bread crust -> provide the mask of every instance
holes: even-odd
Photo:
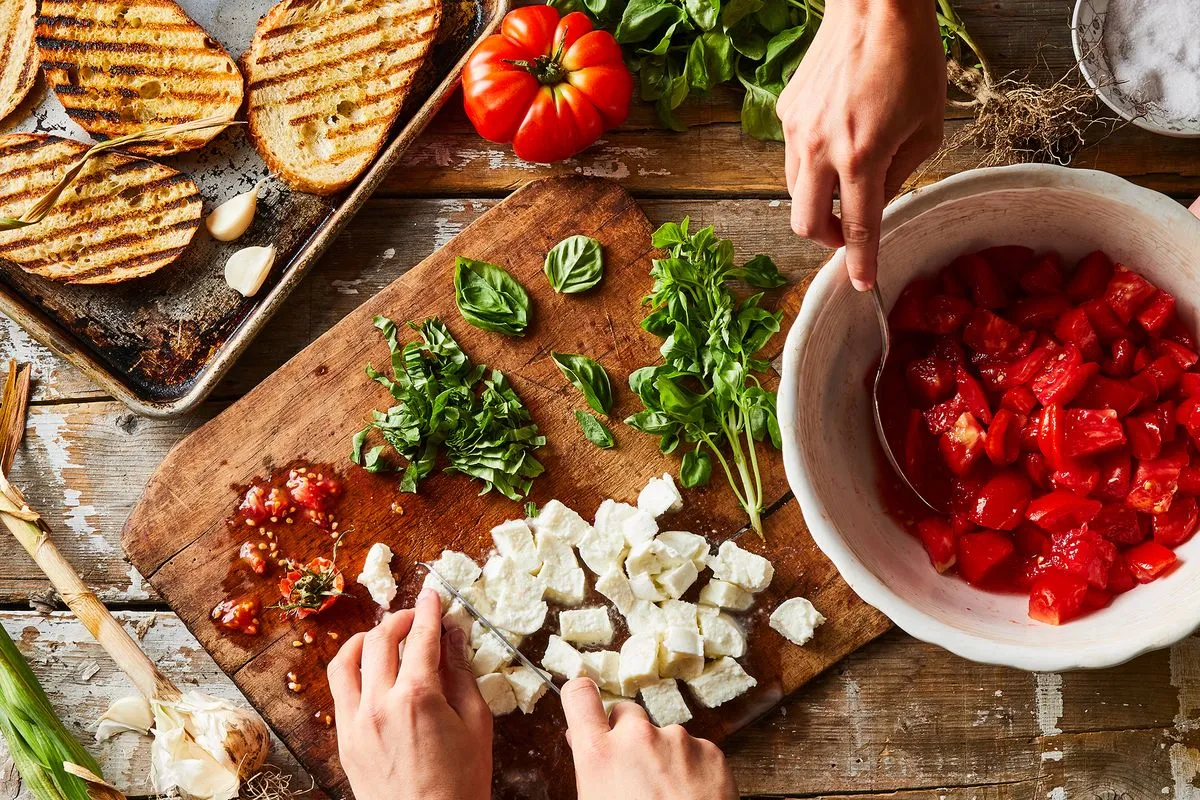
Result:
[[[35,33],[37,13],[37,0],[0,0],[0,121],[14,111],[27,95],[36,81],[38,61]]]

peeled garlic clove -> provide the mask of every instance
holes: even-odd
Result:
[[[146,735],[155,723],[150,703],[142,695],[133,695],[115,699],[99,719],[96,734],[96,741],[104,741],[120,733],[127,732],[135,732]]]
[[[276,255],[276,250],[273,245],[265,247],[252,246],[241,249],[232,255],[227,262],[225,269],[225,278],[229,286],[247,297],[251,297],[259,291],[273,265]]]
[[[205,223],[206,229],[214,239],[224,242],[234,241],[245,233],[253,222],[257,204],[259,185],[256,185],[252,190],[238,195],[217,206],[207,217]]]

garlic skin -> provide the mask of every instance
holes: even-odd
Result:
[[[195,692],[186,692],[178,700],[154,702],[155,736],[151,750],[151,779],[156,792],[165,795],[177,790],[181,796],[195,800],[232,800],[238,796],[242,780],[258,770],[266,760],[270,739],[266,726],[257,716],[225,700]]]
[[[261,184],[257,184],[250,191],[237,195],[216,207],[205,220],[205,226],[209,234],[218,241],[231,242],[242,236],[252,224],[256,213],[258,194]]]
[[[149,702],[141,694],[117,698],[99,718],[95,737],[98,742],[105,741],[121,733],[134,732],[144,735],[148,734],[154,723],[154,716]]]
[[[225,279],[228,285],[246,297],[251,297],[257,293],[262,286],[274,263],[276,256],[276,248],[272,245],[265,247],[246,247],[233,254],[229,259],[225,267]]]

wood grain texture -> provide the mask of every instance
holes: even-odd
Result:
[[[618,388],[614,420],[636,411],[635,399],[623,389],[633,368],[658,361],[658,340],[640,330],[640,299],[648,289],[650,224],[627,193],[605,181],[578,178],[532,184],[487,213],[439,251],[351,314],[238,402],[172,450],[156,473],[125,527],[124,546],[132,561],[322,783],[340,794],[347,788],[336,760],[332,730],[313,727],[312,716],[330,709],[322,670],[339,645],[319,633],[332,628],[345,637],[372,624],[379,614],[358,587],[316,623],[297,624],[265,612],[263,633],[256,637],[224,637],[208,618],[209,609],[226,594],[260,596],[265,608],[274,602],[272,581],[251,580],[231,563],[245,536],[244,526],[226,527],[240,497],[234,488],[298,459],[343,473],[348,485],[336,515],[345,534],[337,556],[348,575],[355,575],[369,544],[381,539],[392,546],[405,600],[412,598],[417,580],[413,562],[433,558],[445,547],[466,552],[481,563],[491,546],[488,530],[505,519],[522,516],[519,505],[495,495],[466,497],[461,476],[433,475],[416,495],[397,495],[394,476],[370,475],[345,463],[349,437],[387,396],[360,372],[365,362],[386,363],[386,349],[368,322],[377,312],[402,320],[441,316],[474,360],[504,370],[551,442],[537,454],[548,470],[530,497],[538,503],[557,496],[589,516],[606,496],[631,501],[649,476],[675,468],[675,458],[660,456],[652,439],[618,426],[618,449],[599,452],[580,439],[571,409],[582,405],[548,356],[551,351],[586,353],[605,365]],[[857,600],[809,540],[798,507],[790,502],[767,521],[768,553],[780,573],[747,622],[755,645],[747,661],[760,686],[719,711],[698,713],[690,728],[718,741],[761,715],[788,693],[889,626],[883,618]],[[449,291],[430,292],[439,282],[448,287],[455,254],[500,262],[526,286],[534,301],[535,321],[528,337],[514,340],[462,324]],[[558,704],[545,702],[529,718],[509,717],[499,725],[497,784],[499,797],[530,797],[530,787],[563,787],[547,778],[569,768],[569,753],[564,745],[545,746],[546,732],[562,728]],[[540,272],[545,253],[555,242],[578,231],[596,237],[605,248],[606,278],[601,287],[579,298],[555,295]],[[801,652],[767,629],[766,614],[782,598],[802,589],[838,620],[822,633],[822,646]],[[724,484],[715,481],[711,488],[689,493],[686,508],[665,522],[673,528],[700,532],[716,543],[737,534],[746,521]],[[279,525],[281,551],[302,561],[330,550],[329,534],[311,525]],[[777,453],[763,463],[766,506],[775,507],[787,492]],[[299,650],[291,645],[300,630],[313,630],[317,641]],[[284,673],[297,672],[305,691],[288,693]],[[403,517],[391,511],[393,499],[404,504]],[[795,290],[785,305],[795,315]],[[529,652],[541,655],[537,638]]]

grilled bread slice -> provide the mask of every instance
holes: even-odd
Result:
[[[226,51],[171,0],[43,0],[37,26],[37,41],[44,71],[71,118],[92,135],[107,138],[214,116],[233,120],[243,101],[243,80],[236,64]],[[131,145],[128,150],[144,155],[162,155],[202,147],[222,130],[212,128],[167,141]]]
[[[250,47],[242,59],[248,82],[248,123],[253,142],[269,168],[297,190],[327,195],[345,188],[373,161],[413,85],[414,76],[425,62],[433,44],[441,16],[441,0],[282,0],[260,20]]]
[[[34,31],[37,14],[37,0],[0,0],[0,121],[8,116],[22,101],[34,84],[37,72],[38,60]]]
[[[60,197],[53,209],[39,223],[14,230],[0,231],[0,256],[41,277],[72,283],[112,284],[148,275],[175,261],[184,251],[201,223],[202,199],[192,179],[168,167],[140,158],[112,152],[90,159],[72,185]],[[39,134],[14,134],[0,137],[0,216],[18,218],[49,190],[89,147],[74,140]]]

